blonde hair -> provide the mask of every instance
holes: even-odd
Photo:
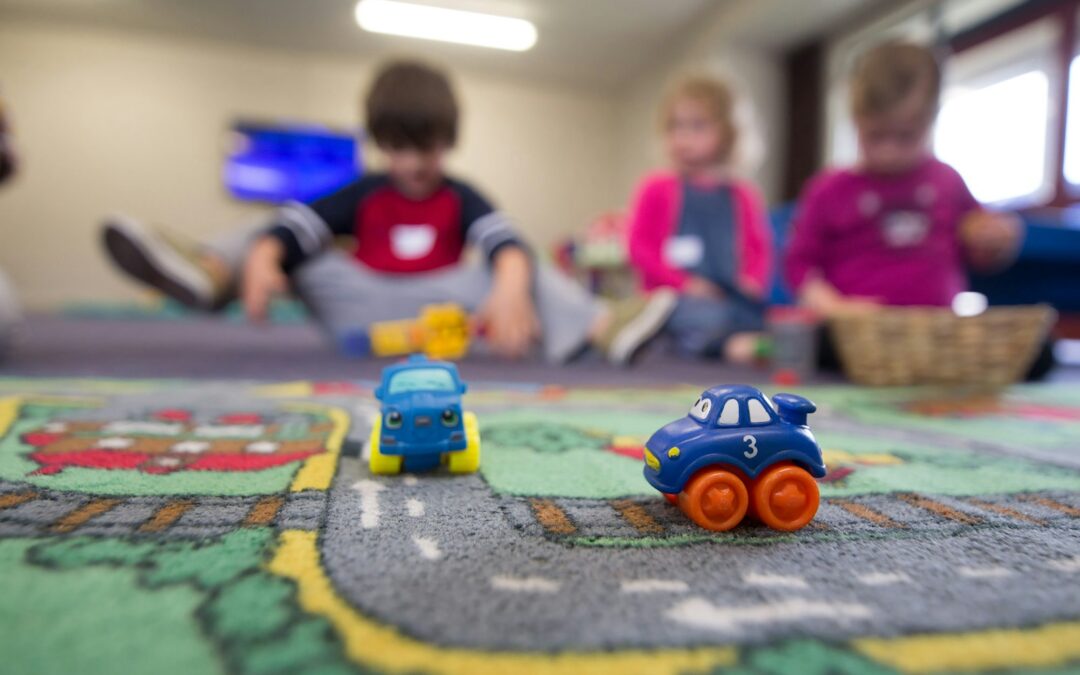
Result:
[[[890,41],[874,47],[860,57],[856,63],[851,80],[850,103],[853,116],[857,119],[889,112],[916,92],[924,96],[924,111],[929,121],[936,115],[940,98],[941,74],[939,65],[932,51],[925,47],[901,41]]]
[[[662,130],[667,130],[676,101],[691,100],[703,104],[723,131],[724,137],[724,146],[718,159],[722,161],[729,161],[733,156],[738,134],[735,121],[735,95],[727,83],[717,78],[705,75],[691,75],[678,80],[668,91],[659,109],[659,122]]]

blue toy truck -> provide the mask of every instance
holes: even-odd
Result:
[[[461,398],[468,386],[460,379],[456,366],[450,362],[432,361],[421,355],[414,355],[406,361],[386,367],[374,395],[381,403],[380,417],[374,423],[369,442],[369,467],[373,474],[396,474],[404,471],[429,471],[445,464],[451,473],[472,473],[480,467],[480,439],[477,420],[474,413],[462,411]]]
[[[771,400],[756,388],[744,385],[722,385],[705,390],[685,417],[672,422],[655,432],[646,444],[644,474],[647,481],[701,527],[722,532],[736,526],[748,514],[775,529],[793,531],[810,523],[818,508],[819,494],[816,478],[825,477],[826,470],[820,448],[807,425],[807,416],[817,409],[810,400],[791,394],[776,394]]]

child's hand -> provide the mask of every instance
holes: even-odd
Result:
[[[861,297],[849,296],[842,298],[831,307],[830,312],[827,316],[841,317],[862,315],[874,312],[879,310],[884,306],[881,302],[874,298],[867,298]]]
[[[725,298],[724,290],[711,281],[703,277],[697,276],[691,276],[682,288],[681,293],[689,297],[717,300]]]
[[[1023,227],[1021,222],[1015,215],[978,210],[969,214],[961,221],[959,232],[969,262],[976,270],[987,271],[999,269],[1010,263],[1018,251]]]
[[[288,286],[288,279],[281,269],[281,262],[284,252],[281,244],[276,238],[264,237],[252,246],[244,263],[241,284],[241,298],[247,317],[253,321],[262,321],[266,316],[270,300],[275,295],[286,293]]]
[[[526,254],[518,248],[506,248],[498,253],[493,264],[491,291],[474,318],[474,322],[484,330],[486,340],[496,354],[508,358],[520,358],[526,356],[534,341],[540,337],[540,325],[531,295],[531,264]]]
[[[539,323],[533,302],[528,293],[506,292],[494,288],[478,311],[474,319],[476,323],[483,327],[486,340],[496,354],[506,358],[516,359],[524,357],[540,334]]]
[[[879,299],[853,296],[844,296],[828,282],[817,278],[807,280],[800,291],[799,295],[801,303],[822,317],[849,316],[863,314],[875,311],[881,308],[883,304]]]

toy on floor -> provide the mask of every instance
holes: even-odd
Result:
[[[817,370],[818,348],[818,333],[821,321],[813,312],[801,307],[781,307],[769,308],[766,319],[771,343],[770,356],[773,383],[779,386],[793,386],[810,379]]]
[[[381,403],[381,411],[371,430],[369,467],[373,474],[396,474],[402,471],[427,471],[445,464],[451,473],[472,473],[480,467],[480,438],[477,420],[473,412],[462,412],[461,399],[468,386],[460,379],[456,366],[451,363],[431,360],[421,355],[414,355],[407,360],[384,368],[375,396]]]
[[[416,318],[374,323],[366,330],[358,330],[346,334],[341,341],[341,348],[347,355],[365,357],[370,355],[378,357],[401,356],[421,352],[430,358],[456,360],[464,357],[469,350],[470,334],[468,316],[463,307],[453,303],[426,305]]]
[[[655,432],[646,444],[644,474],[647,481],[701,527],[721,532],[732,529],[748,514],[775,529],[789,531],[800,529],[814,519],[820,499],[816,478],[825,477],[826,470],[820,448],[807,425],[807,416],[817,408],[810,400],[791,394],[776,394],[771,400],[756,388],[744,385],[721,385],[704,391],[686,417],[672,422]]]

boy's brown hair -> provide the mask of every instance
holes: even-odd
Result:
[[[673,109],[677,101],[689,99],[704,105],[723,130],[725,142],[718,159],[724,161],[730,159],[736,144],[737,132],[734,120],[735,98],[733,91],[723,80],[707,75],[697,74],[686,76],[675,82],[667,92],[659,111],[659,119],[662,130],[669,126]]]
[[[850,98],[852,112],[855,119],[887,113],[916,93],[924,95],[923,107],[928,121],[936,115],[940,98],[941,72],[938,62],[932,51],[925,47],[901,41],[890,41],[872,48],[857,60],[852,76]]]
[[[447,77],[443,72],[420,62],[410,61],[396,61],[383,66],[367,94],[365,105],[368,132],[378,145],[393,148],[413,148],[428,150],[440,144],[451,146],[456,143],[459,109],[455,95]]]

